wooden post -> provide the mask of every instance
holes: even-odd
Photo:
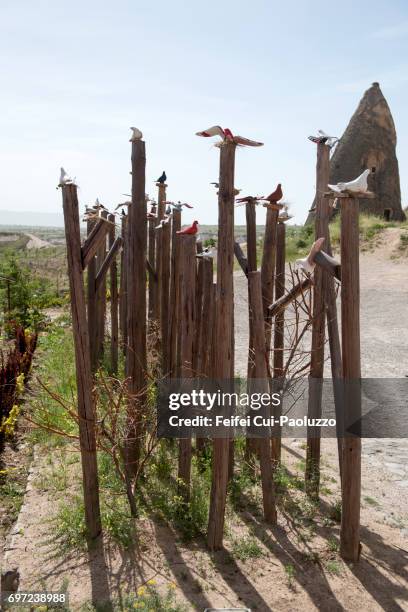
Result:
[[[149,271],[148,280],[149,285],[148,288],[148,308],[149,330],[151,332],[152,322],[154,320],[154,316],[157,311],[156,300],[157,302],[157,281],[153,273]],[[151,269],[156,272],[156,235],[155,228],[157,224],[156,218],[148,219],[148,259]],[[156,213],[156,207],[152,205],[151,210],[152,215]]]
[[[87,268],[87,316],[90,352],[91,369],[94,374],[97,368],[97,324],[96,289],[95,283],[96,273],[96,260],[95,256],[89,261]],[[88,219],[87,224],[87,234],[89,236],[95,224],[95,219]]]
[[[274,340],[273,365],[274,391],[278,392],[281,386],[279,379],[283,376],[284,366],[284,310],[275,316],[274,323]],[[285,290],[285,249],[286,227],[284,222],[279,222],[277,227],[276,250],[276,267],[275,290],[275,297],[278,301],[284,294]],[[272,457],[274,466],[279,465],[281,457],[281,436],[280,432],[272,438]],[[280,416],[281,410],[281,406],[275,410],[275,417]]]
[[[181,334],[181,378],[184,379],[193,377],[193,357],[195,325],[196,260],[195,262],[196,248],[196,238],[192,235],[181,235],[180,254],[181,282],[180,292],[181,296],[180,301],[180,308],[181,314],[180,318]],[[190,493],[190,485],[192,442],[191,438],[181,439],[179,443],[179,454],[178,477],[181,483],[180,490],[184,498],[188,500]]]
[[[265,333],[266,347],[269,363],[269,358],[271,347],[272,325],[272,320],[269,307],[272,303],[274,298],[275,270],[275,266],[277,246],[277,228],[279,211],[268,207],[267,210],[261,268],[262,290],[265,325]]]
[[[312,328],[311,357],[308,402],[308,418],[313,419],[321,418],[322,406],[322,393],[324,362],[325,324],[325,313],[327,274],[317,265],[314,270]],[[329,180],[330,162],[330,147],[324,144],[318,144],[317,149],[315,239],[325,237],[324,247],[329,243],[329,232],[330,202],[324,195]],[[314,498],[318,498],[320,481],[320,428],[308,428],[308,433],[306,457],[305,486],[307,494]]]
[[[104,337],[105,327],[106,305],[106,280],[105,277],[96,290],[96,356],[97,362],[96,367],[98,367],[102,359],[104,351]],[[96,258],[96,272],[98,273],[106,257],[106,235],[97,251]],[[102,210],[100,214],[101,218],[107,219],[108,213],[106,210]]]
[[[82,469],[86,527],[89,537],[93,539],[99,536],[102,530],[100,513],[95,426],[95,417],[92,393],[93,383],[92,376],[83,279],[77,187],[72,184],[62,186],[62,194],[67,253],[68,271],[71,301],[72,325],[74,341],[76,371],[80,445]]]
[[[126,259],[128,250],[127,245],[127,215],[121,215],[121,234],[123,242],[123,247],[121,253],[121,262],[120,285],[120,309],[119,313],[120,317],[120,326],[123,350],[124,355],[126,355],[127,339],[128,341],[127,330],[127,271],[128,267]]]
[[[201,257],[196,259],[197,263],[196,284],[196,295],[195,299],[196,303],[195,308],[195,326],[196,324],[195,338],[193,356],[193,370],[197,376],[200,372],[200,363],[202,354],[202,350],[200,345],[201,337],[202,316],[203,300],[203,287],[204,277],[203,279],[205,260]],[[196,241],[196,250],[197,254],[202,253],[203,249],[201,241]]]
[[[160,322],[161,336],[162,358],[162,373],[166,376],[169,372],[170,367],[169,348],[169,325],[170,317],[169,312],[170,268],[170,235],[171,227],[169,221],[156,233],[161,235],[161,246],[160,253],[161,257],[160,272]]]
[[[118,370],[118,297],[117,274],[117,266],[116,257],[113,257],[110,269],[110,294],[111,316],[111,372],[116,374]],[[109,230],[108,244],[110,250],[113,246],[115,241],[115,214],[109,214],[108,219],[112,224]]]
[[[177,357],[178,351],[179,324],[180,292],[179,276],[180,266],[180,237],[177,233],[181,228],[181,211],[174,209],[172,214],[171,227],[172,238],[171,239],[171,268],[170,291],[170,337],[169,341],[170,349],[170,368],[171,376],[175,377],[178,376],[178,361]]]
[[[197,358],[198,362],[197,367],[200,377],[212,378],[215,374],[213,364],[212,346],[213,344],[213,333],[215,321],[215,292],[213,282],[213,260],[210,258],[205,258],[200,261],[202,268],[202,310],[201,314],[202,322],[200,329],[199,350]],[[196,443],[197,451],[203,450],[205,443],[205,438],[197,438]]]
[[[231,380],[234,374],[233,335],[233,312],[234,304],[233,281],[234,245],[234,187],[235,143],[231,141],[224,141],[220,147],[219,202],[218,237],[216,323],[217,348],[215,354],[217,376],[221,380]],[[213,444],[212,481],[208,529],[208,545],[211,550],[222,548],[225,508],[227,491],[230,443],[228,438],[215,438]]]
[[[145,193],[145,167],[146,161],[144,140],[132,141],[132,203],[128,212],[127,247],[128,251],[126,259],[128,268],[127,275],[127,311],[128,333],[128,348],[126,354],[126,375],[129,381],[129,391],[131,395],[128,408],[129,424],[129,433],[127,453],[128,469],[133,473],[137,468],[140,451],[140,418],[143,405],[146,380],[147,359],[146,354],[146,245],[147,209]]]
[[[246,203],[246,229],[247,251],[247,274],[249,280],[249,272],[257,272],[257,255],[256,232],[256,205],[254,199]],[[253,316],[251,312],[251,301],[250,284],[248,279],[248,310],[249,332],[248,358],[247,367],[247,390],[250,394],[250,380],[254,378],[255,360],[253,337]],[[247,462],[250,463],[256,454],[257,440],[249,436],[246,440],[246,446],[245,453]],[[262,327],[265,331],[265,326]]]
[[[267,359],[265,343],[265,328],[261,284],[261,276],[260,272],[253,271],[248,274],[249,288],[250,311],[252,320],[253,346],[254,351],[253,358],[254,362],[253,375],[257,393],[269,393],[269,380],[266,367]],[[257,440],[257,447],[259,452],[263,497],[264,518],[268,523],[276,524],[277,520],[273,476],[270,437],[263,437]]]
[[[344,409],[354,416],[353,420],[357,420],[361,409],[361,398],[360,331],[359,240],[359,203],[357,199],[349,197],[341,199],[341,253],[342,275],[341,304],[342,340],[343,375],[345,386]],[[360,509],[361,487],[361,437],[346,436],[343,441],[342,513],[340,543],[340,551],[343,559],[354,562],[358,561],[360,552]]]
[[[156,266],[157,284],[156,282],[157,300],[155,306],[156,310],[154,316],[159,328],[160,322],[161,292],[161,275],[162,253],[162,234],[160,231],[156,231]],[[158,189],[158,200],[157,221],[157,225],[159,225],[161,220],[164,219],[165,213],[166,190],[167,186],[165,183],[157,183]]]

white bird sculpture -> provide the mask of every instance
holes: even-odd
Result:
[[[326,238],[322,237],[316,240],[313,244],[309,253],[306,258],[297,259],[295,263],[296,267],[300,268],[303,272],[309,275],[313,273],[315,266],[314,257],[321,249]]]
[[[181,203],[180,201],[176,203],[172,202],[168,202],[168,204],[174,208],[176,210],[181,212],[184,206],[185,207],[190,209],[194,208],[193,206],[187,203]]]
[[[365,193],[368,189],[368,185],[367,178],[370,173],[370,169],[366,169],[360,176],[353,180],[348,182],[340,182],[335,185],[328,184],[328,187],[334,192],[339,193],[348,191],[354,193]]]
[[[223,128],[220,126],[216,125],[204,130],[196,133],[197,136],[208,137],[219,136],[224,142],[229,141],[234,143],[240,146],[250,146],[254,147],[263,146],[263,143],[256,141],[240,136],[236,135],[234,136],[229,128]]]
[[[72,184],[75,182],[74,181],[67,173],[63,167],[60,168],[60,173],[59,186],[70,184]]]
[[[162,229],[165,225],[169,223],[170,217],[171,216],[161,219],[161,222],[160,220],[159,225],[155,227],[155,230]]]
[[[132,135],[129,141],[132,142],[134,142],[142,139],[143,135],[141,131],[138,128],[134,127],[130,127],[130,128],[132,131]]]
[[[211,258],[211,259],[215,258],[217,253],[217,249],[214,247],[206,247],[201,253],[197,253],[196,257],[199,258]]]

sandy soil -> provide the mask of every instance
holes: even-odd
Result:
[[[407,440],[370,440],[363,443],[361,532],[362,554],[359,565],[345,565],[336,550],[340,525],[329,520],[329,508],[340,495],[335,441],[324,440],[322,446],[322,498],[319,510],[309,525],[298,521],[285,505],[279,511],[278,528],[271,530],[249,504],[227,519],[226,549],[210,555],[201,541],[184,544],[168,526],[146,519],[138,523],[138,545],[131,551],[122,551],[108,543],[88,556],[54,554],[47,533],[50,518],[54,515],[59,496],[43,487],[43,478],[52,463],[58,467],[58,457],[46,458],[37,448],[29,475],[25,503],[7,542],[5,554],[5,566],[19,566],[22,588],[32,588],[42,580],[49,589],[61,587],[64,576],[68,578],[72,609],[76,609],[93,596],[99,599],[117,595],[120,588],[133,590],[153,577],[163,589],[173,579],[177,584],[176,596],[192,610],[213,606],[246,606],[254,610],[320,610],[324,611],[345,610],[408,610],[408,451]],[[388,229],[378,250],[361,255],[362,370],[365,377],[401,377],[408,373],[406,354],[408,343],[406,286],[408,259],[391,260],[398,243],[396,233]],[[236,346],[237,369],[245,374],[247,354],[247,297],[246,280],[238,273],[235,284],[237,341]],[[260,558],[239,561],[232,553],[234,541],[249,533],[256,539],[263,553]],[[285,440],[283,461],[293,473],[304,458],[304,440]],[[74,465],[71,486],[75,489],[79,484]]]

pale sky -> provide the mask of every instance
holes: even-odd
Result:
[[[303,223],[314,194],[316,148],[306,138],[319,128],[340,137],[363,94],[373,81],[379,81],[396,123],[403,204],[408,205],[408,52],[408,3],[404,0],[344,0],[339,4],[324,0],[250,0],[163,1],[88,1],[2,0],[0,7],[0,209],[61,212],[61,196],[56,188],[61,164],[78,180],[81,205],[93,203],[96,197],[110,206],[122,200],[121,194],[130,190],[130,125],[143,130],[147,154],[147,193],[155,195],[155,180],[165,168],[168,178],[168,199],[190,201],[196,208],[183,214],[183,220],[217,223],[217,200],[210,182],[218,179],[218,150],[207,140],[196,137],[193,133],[218,123],[234,132],[266,143],[262,148],[237,150],[236,184],[245,194],[271,192],[280,181],[296,222]],[[237,211],[236,223],[244,222],[244,210]],[[264,213],[259,209],[258,223],[263,223]]]

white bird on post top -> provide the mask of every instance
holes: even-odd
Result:
[[[61,186],[69,184],[74,184],[74,180],[70,177],[63,167],[60,168],[60,173],[59,186]]]
[[[143,135],[141,131],[138,128],[134,127],[130,127],[130,128],[132,131],[132,135],[129,141],[130,142],[134,142],[142,139]]]
[[[328,186],[333,192],[340,193],[345,192],[360,193],[364,193],[368,191],[368,183],[367,178],[370,173],[370,169],[366,169],[360,176],[353,180],[348,182],[340,182],[335,185],[328,184]]]
[[[207,129],[196,133],[197,136],[208,137],[219,136],[223,142],[233,142],[240,146],[250,146],[254,147],[263,146],[263,143],[256,141],[237,135],[234,136],[229,128],[223,128],[217,125],[211,127]]]

